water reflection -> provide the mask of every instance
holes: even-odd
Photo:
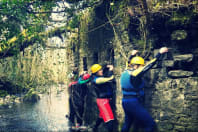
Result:
[[[68,114],[68,97],[66,91],[67,90],[62,91],[57,94],[57,90],[55,85],[54,87],[53,85],[51,94],[45,95],[43,96],[39,102],[35,104],[25,103],[15,105],[10,108],[1,108],[0,111],[0,131],[13,131],[11,130],[20,131],[69,131],[68,128],[68,120],[66,120],[65,115]],[[64,89],[66,87],[61,86],[61,89]]]

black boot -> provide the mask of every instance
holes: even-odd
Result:
[[[113,132],[113,121],[115,120],[112,120],[106,123],[105,124],[108,130],[108,132]]]
[[[98,118],[95,125],[94,126],[92,130],[92,132],[98,132],[98,127],[103,121],[103,119],[102,118]]]

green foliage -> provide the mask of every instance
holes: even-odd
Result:
[[[81,45],[79,46],[86,47],[85,45],[87,44],[88,36],[87,32],[88,33],[89,31],[88,30],[89,26],[93,24],[94,20],[93,21],[94,17],[94,14],[95,16],[93,8],[91,8],[87,9],[81,16],[80,19],[80,23],[79,30],[80,34],[79,34]]]
[[[128,6],[128,0],[120,1],[113,0],[110,4],[110,9],[108,13],[110,16],[114,16],[119,14],[123,14],[126,10],[126,9]],[[121,16],[124,17],[126,16]]]
[[[3,51],[7,50],[11,48],[11,52],[15,54],[16,53],[17,53],[18,49],[24,45],[28,45],[23,42],[29,37],[33,35],[36,36],[39,32],[43,31],[49,16],[52,8],[55,4],[55,2],[53,1],[44,1],[38,0],[40,1],[30,0],[4,0],[0,2],[1,11],[0,9],[0,44],[1,48],[0,52]],[[10,45],[9,40],[14,39],[12,38],[16,37],[16,41],[13,41],[14,44]],[[25,35],[20,33],[25,29],[27,31]],[[39,41],[39,36],[38,39]]]
[[[183,25],[184,24],[185,24],[189,23],[191,15],[191,12],[190,14],[186,14],[175,12],[173,12],[173,14],[170,20],[170,22],[176,22],[176,21]]]
[[[145,44],[145,40],[141,39],[137,39],[133,38],[133,42],[135,45],[139,45],[137,46],[142,50]]]
[[[150,52],[150,51],[152,47],[153,42],[154,44],[155,38],[153,37],[149,38],[147,41],[147,46],[145,41],[142,37],[142,39],[137,39],[133,38],[133,40],[132,40],[134,44],[138,47],[139,51],[143,53],[141,54],[144,56],[143,54],[145,54],[145,51]]]
[[[0,35],[0,54],[3,53],[17,54],[22,49],[24,49],[24,47],[29,45],[34,42],[43,43],[43,35],[40,34],[41,31],[42,33],[45,29],[53,8],[57,3],[57,1],[53,0],[2,0],[0,3]],[[70,3],[70,8],[66,7],[65,6],[65,11],[68,15],[70,20],[68,24],[70,29],[72,29],[78,27],[79,23],[80,16],[78,10],[84,10],[85,8],[92,7],[101,2],[98,0],[91,0],[87,1],[77,0],[71,1],[66,1]],[[25,30],[26,30],[25,35],[21,33]],[[9,41],[15,39],[15,41],[10,41],[13,43],[9,43]]]
[[[68,26],[71,28],[77,28],[79,25],[80,15],[74,15],[72,19],[69,21]]]
[[[127,29],[130,23],[130,17],[129,16],[125,16],[123,20],[124,25],[126,29]]]

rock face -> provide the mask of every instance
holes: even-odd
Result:
[[[198,102],[197,100],[198,98],[198,92],[197,88],[198,82],[198,77],[185,77],[187,78],[171,79],[168,78],[160,82],[158,81],[156,82],[152,93],[151,91],[147,92],[147,97],[148,101],[145,101],[148,103],[148,107],[150,110],[154,118],[158,125],[159,131],[167,131],[165,130],[173,131],[171,130],[178,131],[196,131],[197,127],[197,122],[198,116],[197,117],[198,112],[193,110],[197,109]]]

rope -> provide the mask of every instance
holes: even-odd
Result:
[[[106,14],[107,18],[108,18],[109,22],[112,26],[115,37],[115,39],[117,42],[118,43],[113,45],[116,47],[117,47],[118,51],[119,53],[120,51],[120,54],[124,57],[125,61],[128,61],[126,54],[121,44],[122,43],[118,36],[118,35],[113,24],[112,19],[111,20],[108,14]]]
[[[92,31],[94,31],[105,26],[106,25],[110,23],[110,21],[109,21],[105,22],[105,23],[98,26],[84,33],[94,32]],[[110,20],[115,20],[117,18],[121,15],[125,13],[124,12],[120,12],[122,13],[119,13],[113,18]],[[123,8],[126,9],[128,8]]]

